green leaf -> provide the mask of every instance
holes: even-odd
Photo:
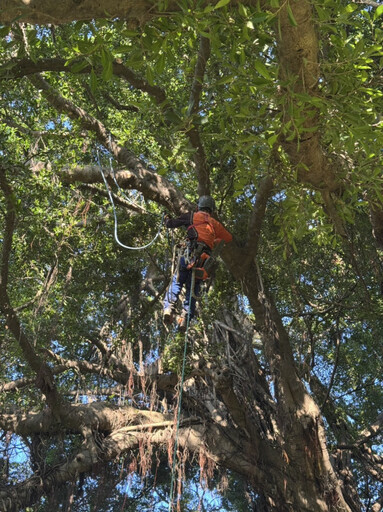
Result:
[[[277,140],[278,138],[278,136],[275,132],[272,136],[267,139],[267,142],[270,147],[272,147]]]
[[[88,41],[80,40],[82,41],[78,41],[78,47],[81,53],[86,54],[88,54],[92,52],[95,48],[94,49],[94,45],[92,42]]]
[[[245,64],[246,60],[246,55],[242,47],[240,54],[240,64],[243,65]]]
[[[219,2],[214,6],[214,10],[221,8],[228,4],[231,1],[229,0],[219,0]]]
[[[263,63],[263,62],[257,60],[254,62],[254,66],[256,70],[257,70],[259,74],[268,80],[272,80],[272,78],[269,73],[266,67]]]
[[[165,67],[165,54],[163,53],[161,53],[155,65],[155,67],[156,73],[160,74],[164,71]]]
[[[88,66],[89,64],[86,60],[82,60],[82,61],[77,62],[70,66],[70,69],[72,73],[78,73]]]
[[[323,8],[316,4],[315,3],[315,8],[319,19],[320,21],[324,21],[328,19],[328,14]]]
[[[147,66],[146,73],[146,78],[148,82],[150,85],[154,85],[154,77],[153,70],[151,66]]]
[[[101,61],[103,68],[102,77],[104,81],[109,81],[113,75],[113,65],[112,56],[110,52],[105,50],[103,47],[101,50]]]
[[[116,47],[113,51],[114,55],[120,54],[124,54],[130,51],[131,51],[132,47],[129,45],[123,45]]]
[[[292,26],[297,27],[298,25],[293,14],[292,10],[290,5],[288,3],[287,7],[288,17],[290,22]]]
[[[239,7],[239,11],[240,15],[246,18],[248,16],[248,12],[246,7],[241,3],[240,2],[238,9]]]
[[[97,91],[98,85],[97,77],[95,73],[93,68],[92,67],[90,78],[90,87],[92,92],[94,93]]]
[[[260,23],[269,19],[270,19],[271,15],[268,13],[258,13],[250,19],[254,23]]]
[[[383,5],[379,5],[376,10],[374,14],[373,19],[375,20],[383,14]]]
[[[130,38],[132,37],[136,37],[138,34],[138,32],[131,30],[130,30],[127,29],[123,31],[123,35],[126,37]]]

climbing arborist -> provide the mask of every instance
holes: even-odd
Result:
[[[215,201],[211,196],[207,195],[199,197],[197,212],[188,212],[173,219],[169,217],[165,217],[165,224],[167,228],[187,227],[187,239],[178,263],[178,271],[174,275],[165,296],[163,316],[164,322],[168,324],[173,321],[175,313],[175,304],[184,285],[186,285],[185,299],[183,303],[183,311],[178,320],[178,329],[182,332],[186,331],[187,321],[194,317],[197,298],[200,290],[201,282],[209,277],[208,270],[209,264],[213,259],[212,254],[215,248],[231,241],[233,236],[224,228],[222,224],[211,216],[215,209]],[[191,294],[191,287],[194,280],[194,289]]]

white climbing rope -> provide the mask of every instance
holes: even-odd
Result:
[[[142,246],[135,247],[126,245],[121,242],[118,237],[118,223],[116,210],[112,194],[109,187],[104,173],[100,161],[99,154],[97,150],[97,160],[101,175],[104,183],[113,209],[114,219],[114,237],[118,245],[126,249],[131,250],[142,250],[147,248],[151,246],[156,240],[160,235],[161,230],[163,221],[163,215],[162,217],[159,229],[153,239],[148,243]],[[114,177],[114,171],[113,174],[113,180],[117,183]]]

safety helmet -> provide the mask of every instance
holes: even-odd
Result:
[[[198,208],[200,209],[207,208],[211,210],[213,212],[215,209],[215,203],[214,199],[210,196],[208,195],[204,195],[206,196],[201,196],[198,201]]]

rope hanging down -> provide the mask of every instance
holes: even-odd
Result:
[[[98,152],[97,150],[97,160],[101,175],[104,183],[113,209],[114,219],[114,237],[118,245],[126,249],[133,250],[142,250],[147,248],[151,246],[159,236],[161,231],[164,215],[162,215],[161,222],[158,230],[154,238],[148,244],[138,247],[128,246],[124,244],[119,240],[118,235],[118,223],[116,210],[113,198],[101,165]],[[113,174],[113,180],[117,183],[114,177],[114,171]]]
[[[187,315],[187,321],[184,344],[184,349],[182,367],[178,405],[177,416],[177,420],[175,441],[174,448],[173,461],[171,475],[171,483],[170,490],[169,507],[168,511],[171,512],[173,511],[174,501],[173,495],[174,491],[174,481],[178,443],[180,423],[181,410],[183,389],[185,374],[187,347],[188,334],[190,319],[190,309],[194,286],[195,284],[195,272],[193,268],[192,273],[192,278],[190,292],[189,303],[189,307]]]

